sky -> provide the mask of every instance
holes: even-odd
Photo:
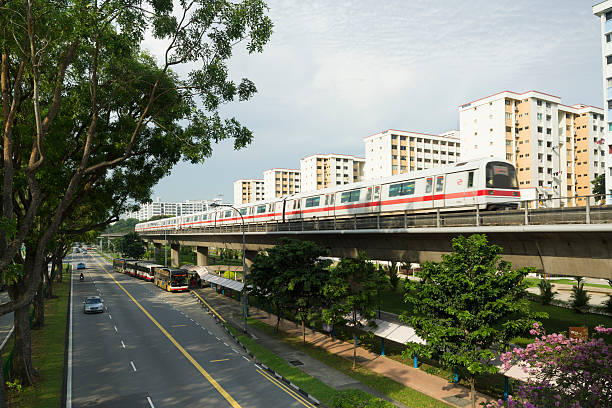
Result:
[[[222,116],[235,118],[254,132],[254,142],[244,150],[234,151],[231,141],[216,144],[212,157],[202,164],[179,163],[154,189],[152,199],[177,202],[188,200],[211,199],[222,193],[225,202],[233,202],[233,181],[242,178],[263,178],[263,171],[272,168],[299,168],[301,158],[317,153],[341,153],[365,157],[363,138],[386,129],[396,129],[435,134],[459,128],[458,105],[505,90],[520,92],[535,90],[559,96],[566,105],[581,103],[602,107],[602,69],[599,19],[592,14],[593,0],[499,0],[377,1],[337,0],[268,0],[269,15],[274,24],[274,33],[261,54],[249,54],[237,48],[230,63],[230,74],[237,79],[247,77],[256,83],[259,92],[248,101],[229,104],[222,108]],[[162,51],[159,44],[149,40],[145,45],[156,56]]]

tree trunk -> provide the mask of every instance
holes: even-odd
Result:
[[[12,379],[18,379],[22,385],[29,386],[34,384],[37,376],[32,363],[31,352],[31,339],[29,315],[30,305],[27,305],[14,311],[14,339],[13,372]]]
[[[305,338],[305,322],[303,318],[302,321],[302,330],[303,340],[303,344],[305,344],[306,343]]]
[[[3,370],[3,361],[0,354],[0,408],[6,408],[7,406],[7,399],[6,390],[4,386],[5,382]]]
[[[278,333],[279,329],[280,322],[281,318],[280,315],[280,311],[277,310],[277,320],[275,328],[275,333]]]
[[[353,364],[352,369],[355,370],[356,368],[356,357],[357,339],[357,333],[355,330],[354,336],[354,340],[353,357]]]
[[[475,377],[473,374],[470,378],[470,380],[471,404],[472,408],[476,408],[476,400],[475,381]]]
[[[34,317],[32,325],[32,328],[36,329],[42,327],[44,324],[44,305],[43,286],[43,282],[41,279],[36,295],[35,295],[33,304],[34,308]]]

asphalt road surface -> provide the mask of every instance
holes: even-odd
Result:
[[[153,408],[176,407],[314,407],[310,402],[254,364],[212,318],[203,312],[189,293],[167,293],[149,283],[112,271],[112,267],[101,257],[91,253],[74,255],[70,258],[77,273],[73,274],[72,324],[69,342],[67,407],[142,407]],[[102,296],[105,308],[104,313],[84,315],[82,300],[91,295]],[[76,266],[78,262],[85,262],[84,281],[80,282]]]

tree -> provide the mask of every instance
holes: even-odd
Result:
[[[260,52],[271,35],[271,24],[262,0],[205,2],[135,1],[92,3],[87,1],[61,2],[43,0],[5,1],[0,11],[0,49],[1,127],[3,159],[1,163],[0,236],[0,274],[12,285],[10,302],[0,305],[0,315],[14,310],[22,322],[42,279],[41,271],[48,252],[48,245],[66,220],[73,218],[80,203],[102,201],[112,217],[118,217],[117,205],[125,210],[149,199],[152,186],[181,159],[199,162],[212,155],[212,143],[233,138],[235,148],[242,148],[252,140],[252,133],[234,118],[222,119],[218,107],[235,100],[248,100],[257,90],[248,78],[236,83],[228,77],[228,64],[235,44],[245,45],[248,52]],[[168,47],[160,64],[140,49],[147,28]],[[29,383],[31,376],[15,364],[16,375]],[[116,207],[97,195],[104,191],[115,199]],[[19,254],[23,242],[28,249],[25,259]],[[186,66],[182,78],[171,71]],[[26,349],[29,335],[24,331],[24,343]]]
[[[529,380],[519,385],[515,398],[509,400],[508,406],[519,408],[539,407],[584,408],[600,408],[612,406],[612,346],[599,336],[612,334],[612,328],[595,327],[597,335],[590,338],[569,338],[562,334],[546,334],[537,323],[530,333],[535,336],[535,341],[524,348],[515,348],[511,351],[503,354],[501,358],[507,371],[514,363],[523,368],[529,375]],[[496,405],[503,406],[501,401]]]
[[[356,369],[356,351],[358,340],[357,334],[359,328],[365,327],[375,316],[379,305],[378,298],[388,285],[385,273],[370,262],[365,253],[360,252],[356,259],[346,258],[341,259],[337,266],[331,270],[329,280],[323,291],[323,295],[329,303],[322,315],[329,324],[336,324],[342,322],[351,325],[354,331],[353,364],[353,369]]]
[[[305,342],[305,322],[310,322],[316,317],[321,305],[321,291],[326,282],[329,275],[328,268],[331,262],[320,258],[328,254],[327,250],[312,242],[287,239],[281,239],[280,243],[266,252],[258,254],[255,259],[247,279],[255,289],[250,292],[260,298],[264,298],[274,305],[277,313],[277,328],[283,310],[291,309],[302,322],[303,341]]]
[[[549,280],[544,279],[539,282],[538,286],[540,291],[541,301],[542,305],[549,305],[557,292],[553,291],[552,285]]]
[[[145,252],[145,244],[138,234],[134,232],[125,235],[120,239],[119,244],[119,249],[122,254],[126,257],[138,260],[141,259]]]
[[[400,280],[399,274],[399,263],[391,261],[389,261],[388,264],[387,268],[387,272],[389,277],[389,282],[391,286],[391,287],[394,291],[397,290],[398,285]]]
[[[468,378],[471,390],[472,407],[475,407],[475,375],[498,372],[493,359],[506,348],[512,337],[526,333],[534,322],[533,317],[544,317],[543,313],[532,317],[525,295],[526,286],[522,282],[530,269],[511,270],[511,264],[502,260],[500,255],[502,248],[488,242],[485,235],[473,235],[469,237],[460,236],[452,240],[453,253],[444,256],[442,262],[426,262],[419,276],[420,282],[407,281],[405,301],[413,310],[413,316],[402,315],[401,319],[414,327],[416,332],[427,344],[409,344],[404,352],[406,356],[420,355],[438,359],[443,366],[458,370],[460,374]]]
[[[599,197],[596,197],[596,201],[599,201],[605,198],[605,174],[599,174],[595,179],[591,181],[592,187],[592,194]]]

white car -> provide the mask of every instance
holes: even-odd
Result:
[[[84,302],[83,301],[84,307],[84,313],[102,313],[103,311],[103,304],[102,299],[98,296],[88,296]]]

